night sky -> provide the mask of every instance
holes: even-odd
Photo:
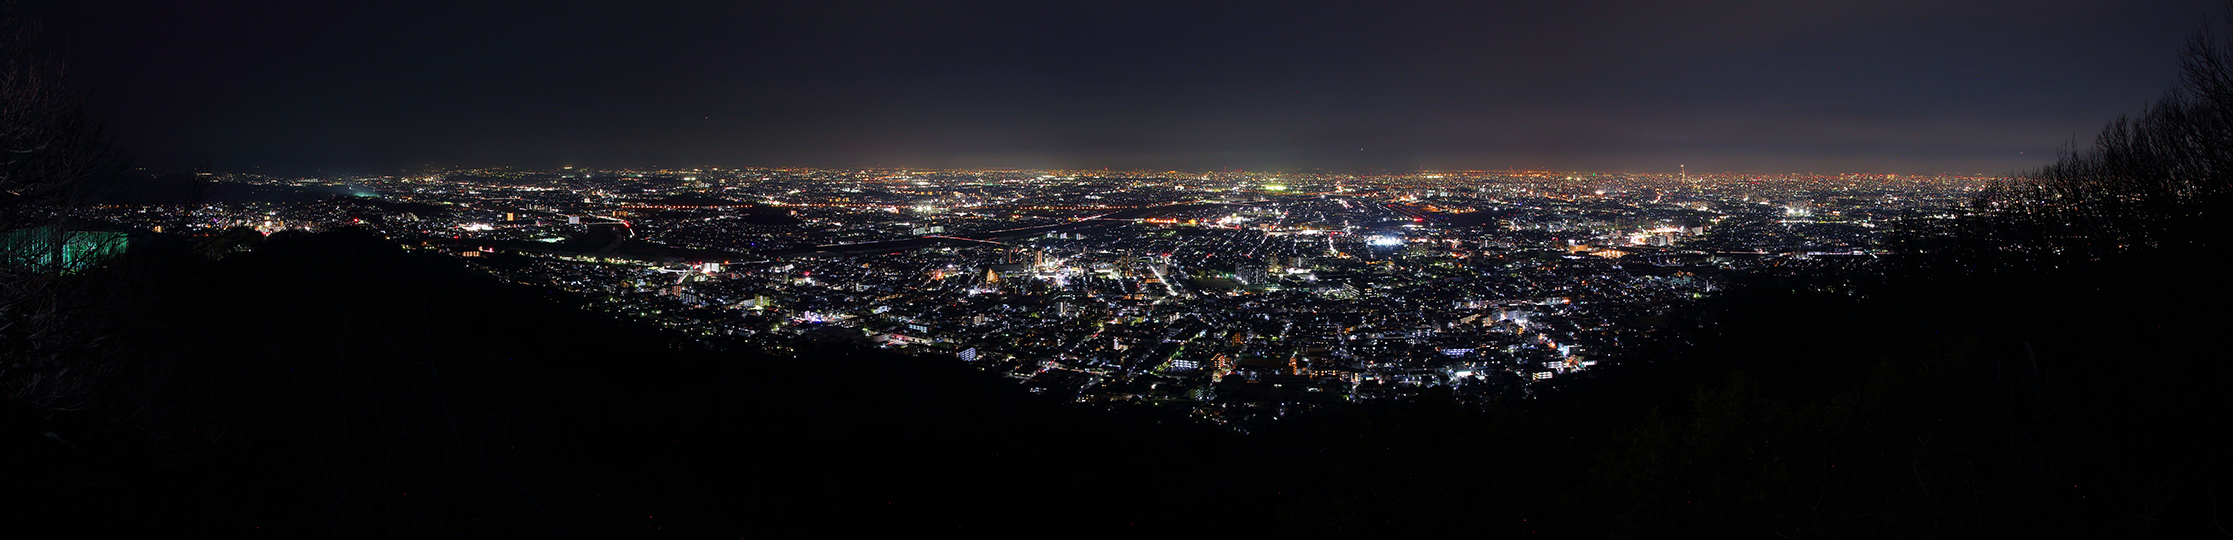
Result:
[[[1429,168],[1540,168],[1648,171],[1934,172],[2008,173],[2039,165],[2120,114],[2133,113],[2175,82],[2181,43],[2225,9],[2221,2],[1790,0],[1375,2],[890,2],[424,2],[34,0],[25,5],[102,109],[134,163],[152,170],[179,169],[208,158],[220,171],[388,172],[431,166],[644,167],[771,166],[1017,167],[1375,171]]]

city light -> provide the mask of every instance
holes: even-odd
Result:
[[[265,230],[363,227],[419,249],[448,253],[506,279],[603,298],[615,310],[692,336],[724,336],[744,346],[784,352],[838,337],[932,358],[963,359],[1040,391],[1093,399],[1117,399],[1116,389],[1151,380],[1159,399],[1199,400],[1201,411],[1229,422],[1275,394],[1246,390],[1268,379],[1331,402],[1394,399],[1422,386],[1455,385],[1464,392],[1491,392],[1619,362],[1640,318],[1708,298],[1730,279],[1787,265],[1867,265],[1882,253],[1880,221],[1957,216],[1982,179],[1787,175],[1621,175],[1519,171],[1386,176],[1126,173],[1051,171],[907,171],[723,168],[679,172],[578,169],[543,171],[453,171],[407,178],[233,179],[272,186],[300,184],[361,186],[381,198],[203,208],[182,219],[135,212],[108,216],[118,222],[150,218],[197,235],[243,226]],[[502,176],[502,185],[469,180]]]

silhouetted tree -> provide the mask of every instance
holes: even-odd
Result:
[[[2066,149],[2056,163],[2015,179],[1994,195],[1979,201],[1981,208],[2000,218],[1973,226],[1970,233],[2000,241],[1999,251],[2032,252],[2041,257],[2097,258],[2104,255],[2148,248],[2210,248],[2217,230],[2230,223],[2228,211],[2233,209],[2233,46],[2214,30],[2204,30],[2188,41],[2182,58],[2183,76],[2179,84],[2135,115],[2117,118],[2100,132],[2089,149]]]
[[[82,315],[90,292],[70,276],[63,248],[73,236],[67,225],[68,209],[89,203],[121,163],[84,101],[65,84],[63,63],[37,52],[32,45],[38,28],[7,7],[0,14],[0,233],[5,235],[0,258],[0,391],[11,401],[44,410],[66,410],[84,407],[96,381],[111,368],[100,348],[103,338]]]

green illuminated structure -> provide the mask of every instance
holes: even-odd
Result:
[[[7,232],[0,236],[0,254],[4,254],[7,265],[15,268],[56,269],[64,273],[77,272],[126,251],[128,239],[127,233],[112,231],[61,231],[53,225]]]

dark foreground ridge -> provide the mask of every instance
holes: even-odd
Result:
[[[2230,407],[2222,350],[2206,338],[2222,328],[2229,289],[2210,268],[2174,254],[2139,254],[2076,270],[2027,277],[1911,279],[1861,298],[1797,280],[1756,284],[1677,319],[1686,342],[1652,361],[1517,406],[1481,413],[1432,396],[1412,404],[1353,407],[1244,436],[1153,413],[1113,414],[1044,400],[956,363],[843,348],[792,361],[719,351],[572,308],[570,298],[490,280],[442,257],[405,252],[370,234],[347,231],[284,239],[213,263],[149,248],[116,266],[171,269],[93,277],[111,280],[117,346],[133,352],[93,408],[48,416],[10,404],[5,429],[11,513],[41,529],[121,533],[305,536],[748,536],[769,533],[1245,534],[1263,536],[1373,536],[1438,533],[1656,537],[1672,531],[1752,536],[2183,536],[2217,530],[2228,454],[2213,441]]]
[[[12,508],[54,525],[124,530],[394,536],[437,532],[497,536],[554,534],[596,537],[643,532],[738,536],[807,526],[841,534],[861,530],[979,529],[1141,518],[1106,511],[1146,494],[1126,486],[1148,469],[1184,464],[1201,441],[1229,438],[1209,428],[1151,430],[1153,419],[1117,421],[1050,407],[962,367],[837,350],[803,364],[715,352],[575,310],[564,299],[484,278],[440,257],[408,254],[369,234],[341,232],[272,242],[257,251],[156,278],[121,313],[124,335],[148,366],[119,379],[116,407],[47,419],[16,409],[9,416],[11,478],[34,489],[11,490]]]

